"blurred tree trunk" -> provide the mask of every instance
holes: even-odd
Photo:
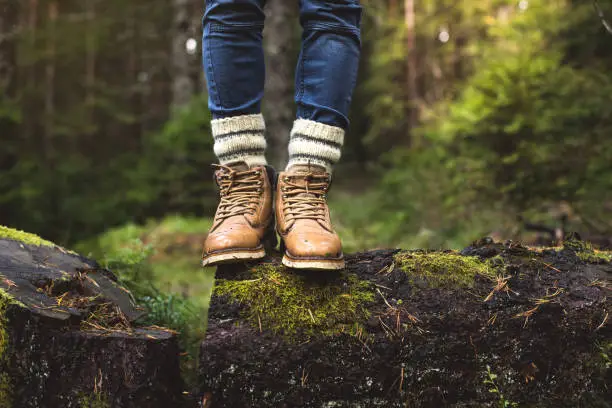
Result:
[[[37,65],[34,63],[26,67],[23,67],[22,82],[20,91],[23,95],[22,110],[22,115],[27,115],[27,113],[33,111],[40,112],[41,110],[31,97],[33,90],[37,88],[38,76],[37,69]],[[25,21],[23,25],[27,28],[28,46],[32,48],[36,41],[37,28],[38,24],[38,0],[29,0],[28,6],[24,9],[23,16]],[[36,135],[40,120],[27,120],[21,125],[23,137],[26,142],[32,140],[39,140]],[[40,113],[35,116],[40,119]]]
[[[96,14],[95,5],[95,0],[86,0],[85,7],[86,20],[90,22],[86,34],[86,55],[85,90],[85,101],[87,109],[87,113],[90,123],[93,124],[94,120],[93,113],[95,106],[96,58],[96,36],[94,24]]]
[[[388,5],[389,15],[392,19],[393,18],[397,15],[398,7],[398,0],[389,0],[389,7]]]
[[[284,0],[268,0],[266,8],[266,27],[264,33],[264,43],[267,70],[266,79],[266,90],[264,100],[264,107],[266,118],[267,134],[271,163],[279,169],[283,168],[287,162],[288,154],[287,150],[289,135],[293,120],[293,105],[292,101],[294,85],[293,74],[293,67],[295,59],[291,52],[293,48],[294,28],[296,24],[296,2]]]
[[[190,37],[190,30],[192,19],[190,13],[190,0],[173,0],[174,10],[173,40],[172,43],[172,108],[179,108],[186,105],[193,97],[195,90],[195,84],[191,77],[191,56],[187,53],[186,44]]]
[[[12,98],[16,89],[16,76],[17,72],[16,67],[16,37],[18,29],[18,1],[12,0],[0,0],[0,91],[5,97]]]
[[[417,68],[416,39],[415,10],[414,0],[405,0],[405,17],[407,56],[407,92],[408,100],[409,136],[409,143],[412,145],[414,136],[411,131],[416,125],[418,114],[418,100],[417,77]]]
[[[48,3],[48,22],[50,29],[49,35],[47,37],[47,57],[45,69],[45,102],[44,141],[45,153],[46,157],[52,161],[55,155],[54,149],[53,132],[53,125],[55,113],[55,81],[56,69],[55,65],[56,51],[56,22],[58,15],[58,4],[56,0],[53,0]]]

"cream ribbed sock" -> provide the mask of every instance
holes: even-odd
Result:
[[[266,141],[264,136],[265,130],[265,123],[262,114],[253,114],[212,120],[211,125],[212,133],[214,140],[214,151],[221,164],[226,165],[238,162],[244,162],[250,167],[268,164],[265,157]]]
[[[304,119],[297,119],[294,123],[289,144],[289,161],[287,169],[294,165],[317,165],[325,168],[327,172],[331,173],[333,165],[337,163],[341,156],[341,150],[343,145],[345,132],[341,127],[336,127],[313,121]]]

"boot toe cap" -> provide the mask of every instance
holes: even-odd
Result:
[[[204,247],[205,249],[205,253],[209,253],[239,249],[255,249],[261,246],[260,238],[254,230],[242,228],[230,227],[221,231],[212,233],[207,236]]]
[[[338,236],[331,234],[322,235],[322,234],[313,235],[309,234],[298,234],[290,240],[291,244],[287,243],[287,251],[292,257],[307,258],[338,258],[342,257],[342,248],[340,240]]]

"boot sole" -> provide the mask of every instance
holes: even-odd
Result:
[[[206,267],[209,266],[213,266],[225,264],[241,263],[245,261],[256,260],[263,259],[266,255],[266,251],[263,247],[256,250],[239,250],[214,254],[214,253],[207,256],[202,260],[202,266]]]
[[[335,259],[328,259],[320,258],[322,259],[310,258],[296,258],[289,256],[286,251],[282,259],[282,264],[292,269],[315,270],[341,270],[345,268],[345,262],[343,258]]]
[[[250,261],[259,260],[265,258],[266,252],[274,249],[277,244],[277,239],[273,221],[268,223],[265,234],[260,246],[254,249],[239,249],[227,250],[220,252],[212,253],[202,258],[202,265],[203,267],[227,264],[242,263],[246,261]]]

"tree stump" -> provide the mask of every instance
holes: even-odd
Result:
[[[256,267],[220,267],[209,315],[209,330],[201,348],[199,375],[203,400],[213,407],[546,407],[610,407],[612,341],[609,322],[610,302],[611,253],[594,251],[589,245],[574,239],[565,243],[565,248],[533,249],[511,242],[495,243],[485,238],[460,253],[448,251],[439,252],[382,250],[348,256],[346,270],[340,273],[297,272],[284,269],[275,257]]]
[[[180,407],[183,385],[180,379],[178,343],[174,334],[161,328],[135,328],[132,323],[144,313],[135,304],[129,292],[119,285],[115,276],[92,261],[32,235],[0,226],[0,407],[33,407],[57,408],[86,407]]]

